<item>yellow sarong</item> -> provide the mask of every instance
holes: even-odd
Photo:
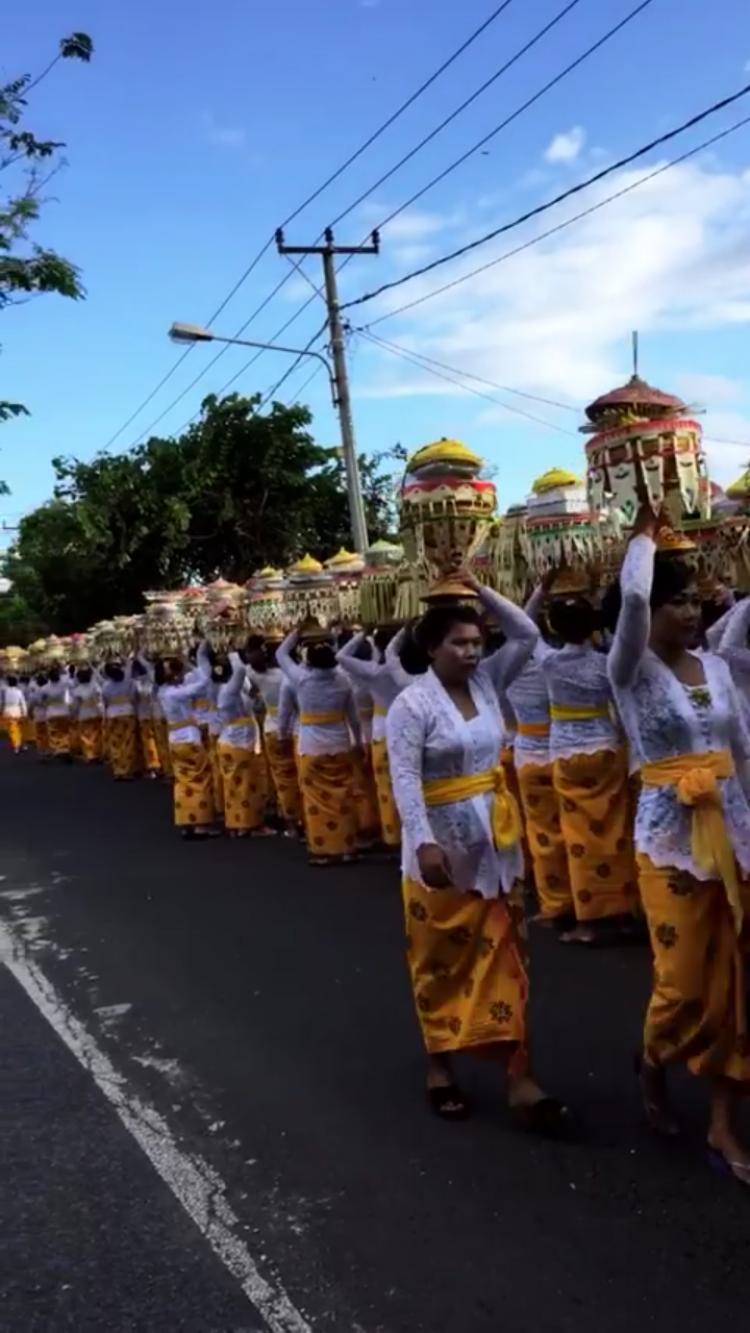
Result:
[[[36,743],[36,726],[33,716],[27,715],[23,722],[23,743],[33,747]]]
[[[492,792],[494,796],[491,812],[491,825],[495,846],[498,851],[505,850],[519,842],[521,835],[521,821],[518,805],[508,789],[504,769],[499,764],[496,768],[475,774],[428,780],[422,784],[427,807],[454,803]]]
[[[174,822],[177,827],[202,826],[213,824],[215,817],[212,774],[208,753],[202,745],[191,743],[176,743],[171,745],[171,758],[174,777]]]
[[[696,865],[707,874],[714,875],[723,882],[737,932],[741,932],[743,921],[743,905],[740,894],[736,860],[726,826],[719,782],[734,776],[735,768],[731,754],[727,751],[711,751],[703,753],[688,754],[644,764],[640,771],[643,786],[674,786],[678,802],[692,810],[691,825],[691,853]]]
[[[222,815],[224,810],[224,796],[221,766],[218,751],[218,737],[208,733],[206,747],[208,751],[211,770],[214,804],[217,815]]]
[[[106,728],[108,758],[113,776],[119,780],[133,778],[138,771],[138,757],[136,719],[133,715],[107,717]]]
[[[165,718],[157,718],[154,723],[161,769],[165,776],[172,778],[172,767],[171,754],[169,740],[169,727]]]
[[[35,721],[37,751],[39,755],[48,755],[49,749],[48,722],[41,718]]]
[[[361,753],[353,752],[354,793],[359,840],[362,845],[371,845],[379,840],[381,835],[379,807],[371,761],[370,746],[365,746]]]
[[[103,726],[101,717],[92,717],[78,721],[78,736],[80,752],[85,763],[91,763],[101,760],[103,756]]]
[[[227,745],[222,743],[217,746],[217,756],[221,774],[223,791],[223,806],[225,823],[227,830],[249,831],[262,827],[265,821],[267,790],[265,757],[246,748]]]
[[[430,1054],[509,1043],[507,1067],[514,1076],[524,1073],[527,1067],[526,1016],[528,993],[523,905],[519,894],[491,899],[452,890],[431,891],[418,882],[407,878],[402,883],[407,942],[407,955],[416,1009],[426,1049]]]
[[[371,741],[372,766],[379,810],[382,840],[387,847],[399,847],[401,839],[401,827],[399,814],[393,795],[386,739]]]
[[[15,753],[19,752],[23,743],[24,732],[23,719],[12,717],[5,717],[1,723],[6,732],[11,747]]]
[[[553,769],[555,790],[559,801],[559,816],[567,857],[568,874],[578,921],[584,922],[633,913],[639,907],[626,751],[622,748],[616,751],[604,750],[556,759]]]
[[[288,823],[298,825],[302,822],[302,801],[294,752],[292,741],[281,741],[276,732],[266,732],[264,737],[266,752],[272,780],[281,814]]]
[[[161,771],[161,760],[158,742],[156,723],[152,718],[144,718],[138,720],[138,728],[140,743],[141,757],[143,769],[148,773]]]
[[[552,764],[525,764],[516,770],[526,824],[526,832],[537,894],[542,915],[550,919],[572,913],[573,904],[568,872],[568,862],[562,833],[558,797],[554,787]]]
[[[49,752],[56,756],[63,756],[70,753],[71,743],[71,726],[69,717],[56,717],[47,719],[47,735]]]
[[[358,827],[354,783],[354,770],[351,750],[339,753],[319,755],[299,755],[298,759],[306,838],[309,855],[313,857],[339,857],[352,854],[356,848]]]

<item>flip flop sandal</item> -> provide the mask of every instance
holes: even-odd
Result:
[[[470,1114],[470,1107],[467,1099],[455,1083],[426,1088],[430,1106],[433,1113],[441,1119],[458,1121],[466,1119]]]

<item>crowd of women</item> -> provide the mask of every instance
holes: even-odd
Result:
[[[567,1108],[539,1086],[529,1065],[526,894],[533,889],[535,920],[570,948],[616,945],[648,933],[653,957],[653,981],[638,1068],[644,1109],[651,1128],[669,1138],[681,1130],[669,1096],[667,1069],[680,1062],[710,1083],[708,1146],[712,1164],[750,1185],[750,1156],[736,1126],[737,1105],[750,1080],[745,990],[745,917],[750,894],[750,599],[706,604],[690,568],[649,509],[643,509],[616,584],[594,592],[586,572],[563,569],[534,592],[523,610],[470,578],[477,601],[433,604],[415,627],[338,635],[302,628],[282,640],[251,638],[242,653],[219,655],[203,643],[187,658],[142,656],[73,668],[53,667],[31,679],[2,681],[2,722],[15,752],[33,744],[42,758],[109,764],[118,781],[145,775],[172,781],[174,822],[186,838],[291,836],[304,838],[311,865],[330,866],[370,854],[393,856],[400,844],[409,970],[427,1057],[427,1095],[435,1114],[461,1120],[471,1111],[450,1061],[466,1049],[504,1064],[511,1115],[526,1128],[546,1134],[568,1133],[574,1122]]]

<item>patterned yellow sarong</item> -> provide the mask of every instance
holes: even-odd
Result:
[[[641,897],[649,926],[654,962],[653,987],[645,1022],[644,1050],[654,1063],[684,1062],[693,1074],[721,1076],[750,1085],[750,1048],[748,1044],[744,968],[748,941],[745,933],[739,940],[724,884],[720,880],[700,881],[687,872],[671,868],[657,868],[646,855],[638,854],[637,859]],[[750,886],[740,883],[740,897],[746,912],[750,910]]]
[[[223,788],[223,806],[226,829],[245,831],[257,829],[263,826],[265,819],[267,792],[265,756],[244,748],[220,744],[217,749]]]
[[[131,779],[139,772],[136,720],[134,716],[115,716],[107,718],[106,727],[108,758],[113,776],[117,779]]]
[[[370,759],[369,746],[366,746],[361,754],[353,753],[354,791],[359,841],[363,844],[372,844],[380,839],[380,817],[374,779]]]
[[[508,1065],[512,1074],[522,1074],[526,1068],[526,1011],[528,994],[523,907],[519,894],[489,900],[473,894],[447,890],[431,891],[407,877],[402,884],[407,940],[407,955],[418,1018],[427,1052],[436,1053],[512,1042],[515,1048]]]
[[[283,817],[287,822],[298,825],[302,823],[302,800],[293,745],[291,741],[280,741],[277,733],[267,732],[265,736],[265,748],[272,779],[279,807]]]
[[[36,735],[36,744],[38,754],[43,756],[49,754],[49,748],[48,725],[46,719],[40,719],[35,721]]]
[[[23,721],[23,742],[25,745],[36,746],[36,724],[32,716],[27,716]]]
[[[101,760],[103,756],[103,726],[101,717],[86,718],[78,721],[78,737],[81,757],[85,763],[92,763]]]
[[[568,872],[567,856],[562,835],[558,798],[554,788],[552,765],[526,764],[517,769],[517,774],[526,826],[526,834],[540,908],[543,916],[551,919],[572,912],[573,904]]]
[[[373,740],[371,744],[372,766],[378,802],[383,843],[389,847],[399,847],[401,839],[401,828],[400,819],[393,795],[387,746],[387,742],[383,740]]]
[[[2,727],[6,733],[11,747],[15,753],[19,752],[23,743],[24,737],[24,728],[22,719],[13,717],[5,717],[2,721]]]
[[[306,838],[309,855],[315,857],[340,857],[355,852],[357,837],[357,815],[355,802],[353,765],[351,751],[328,755],[299,755],[298,759]]]
[[[71,723],[67,716],[47,719],[47,736],[49,752],[55,756],[64,756],[70,754],[71,744]]]
[[[585,922],[631,913],[639,907],[626,750],[615,751],[605,750],[558,759],[554,762],[554,784],[559,802],[559,816],[567,857],[568,874],[578,921]]]
[[[169,729],[167,721],[163,718],[158,718],[154,723],[159,755],[161,770],[168,777],[172,778],[172,766],[171,753],[169,741]]]
[[[191,743],[171,744],[171,757],[174,776],[174,822],[177,827],[201,826],[213,823],[215,819],[212,773],[208,753],[202,745]]]
[[[161,769],[161,760],[157,737],[156,724],[152,718],[138,719],[138,730],[139,734],[141,758],[143,770],[148,773],[159,773]]]
[[[223,814],[224,808],[224,795],[221,765],[218,752],[218,738],[209,733],[206,738],[205,744],[208,752],[211,770],[214,805],[217,815]]]

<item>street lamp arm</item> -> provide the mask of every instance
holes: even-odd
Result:
[[[218,335],[207,329],[194,325],[174,322],[169,331],[169,336],[174,341],[194,343],[208,341],[217,341],[230,345],[236,345],[280,352],[298,357],[314,358],[324,365],[327,373],[334,407],[337,406],[336,384],[332,368],[328,358],[322,353],[314,350],[288,347],[273,343],[266,343],[233,337]]]

